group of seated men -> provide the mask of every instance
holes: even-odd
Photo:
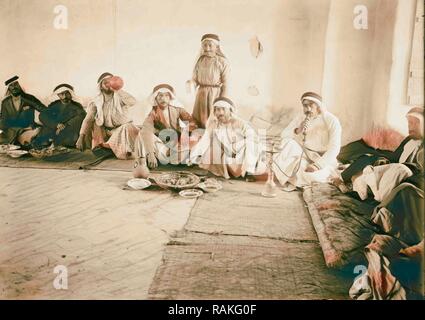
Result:
[[[24,91],[20,85],[16,76],[6,81],[7,93],[1,104],[0,118],[1,144],[19,144],[25,148],[43,148],[53,144],[56,146],[75,147],[80,150],[103,148],[111,151],[119,159],[144,159],[150,168],[156,168],[159,164],[196,164],[218,176],[227,178],[262,175],[266,170],[266,146],[256,130],[246,121],[237,116],[235,103],[227,97],[216,98],[205,129],[198,128],[192,116],[177,99],[174,89],[169,84],[160,84],[154,88],[150,98],[152,109],[145,119],[141,128],[133,124],[128,109],[136,104],[136,99],[128,93],[113,86],[114,75],[107,72],[101,75],[97,81],[99,93],[88,105],[86,111],[76,100],[73,87],[67,84],[58,85],[54,90],[56,100],[46,107],[40,100]],[[325,108],[321,96],[313,92],[307,92],[300,97],[304,112],[294,119],[282,132],[279,151],[273,155],[272,167],[280,184],[288,191],[308,185],[313,182],[327,182],[334,173],[337,166],[337,157],[340,151],[342,130],[339,120]],[[39,122],[35,118],[35,111],[39,112]]]
[[[76,102],[72,86],[64,84],[58,86],[53,90],[57,99],[47,107],[35,97],[25,92],[21,87],[16,76],[6,81],[7,90],[6,95],[1,104],[0,116],[1,142],[9,144],[18,144],[24,146],[30,146],[39,148],[50,143],[70,147],[75,146],[76,139],[78,138],[78,131],[86,114],[81,104]],[[42,125],[36,123],[35,115],[36,111],[39,112],[39,119]]]

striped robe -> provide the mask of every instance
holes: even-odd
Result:
[[[129,159],[135,157],[135,141],[138,135],[139,130],[132,122],[128,115],[128,108],[132,107],[136,102],[135,98],[123,90],[119,90],[113,94],[112,98],[106,100],[102,93],[94,99],[89,105],[87,109],[87,114],[82,124],[80,134],[85,134],[85,144],[93,149],[103,143],[108,144],[115,155],[119,159]]]
[[[196,125],[191,116],[184,108],[169,105],[164,111],[159,106],[154,106],[146,118],[144,122],[136,143],[136,152],[138,157],[146,157],[147,154],[154,153],[157,159],[163,164],[178,164],[184,161],[187,156],[189,151],[190,141],[182,141],[182,138],[187,138],[190,131],[196,129]],[[175,134],[175,143],[171,141],[167,143],[160,139],[160,134],[162,130],[172,130],[171,136]],[[187,124],[187,137],[181,134],[183,130],[182,123]]]
[[[199,128],[205,128],[207,121],[213,110],[212,106],[215,99],[221,96],[226,96],[226,91],[230,70],[227,59],[221,56],[209,57],[204,55],[200,57],[195,66],[193,74],[193,80],[198,88],[192,115]]]

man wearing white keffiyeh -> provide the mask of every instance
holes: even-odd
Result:
[[[41,148],[49,146],[52,142],[56,146],[74,147],[78,138],[82,122],[86,115],[83,106],[77,101],[78,99],[74,92],[74,88],[68,84],[64,83],[57,86],[53,91],[52,98],[54,101],[50,103],[47,109],[40,113],[39,119],[43,126],[37,137],[33,142],[34,148]]]
[[[231,177],[245,177],[246,174],[251,175],[260,175],[264,173],[266,168],[265,163],[262,158],[264,150],[259,142],[259,138],[257,132],[251,127],[249,123],[238,117],[235,113],[235,107],[232,101],[226,97],[216,98],[213,104],[213,113],[208,120],[205,132],[201,139],[191,151],[190,156],[190,164],[198,164],[202,168],[209,171],[215,175],[223,177],[227,179]]]
[[[110,85],[110,81],[114,76],[110,73],[106,72],[99,77],[98,82],[100,93],[89,105],[87,109],[87,115],[84,120],[80,132],[80,136],[76,144],[77,148],[81,150],[89,148],[103,147],[111,150],[118,159],[129,159],[135,157],[134,150],[135,141],[139,132],[139,130],[132,122],[128,115],[128,108],[132,107],[136,102],[135,98],[123,90],[114,91]]]
[[[283,131],[281,135],[282,139],[281,152],[275,155],[274,160],[273,169],[279,182],[283,186],[285,191],[293,191],[298,187],[303,187],[309,185],[313,182],[326,182],[337,165],[337,155],[340,153],[342,128],[339,121],[334,115],[327,111],[320,95],[313,92],[306,92],[301,98],[304,113],[292,121]]]
[[[209,117],[213,111],[213,103],[216,98],[228,96],[229,90],[229,79],[230,69],[228,61],[221,49],[219,36],[215,34],[204,34],[201,39],[201,53],[194,67],[192,79],[188,81],[188,85],[195,85],[197,89],[196,99],[194,104],[192,116],[199,128],[205,128],[207,122]]]
[[[143,126],[136,141],[136,153],[139,158],[147,158],[147,163],[150,168],[156,168],[158,164],[158,160],[163,164],[178,164],[184,161],[189,152],[190,143],[189,138],[189,133],[196,129],[196,125],[190,115],[176,97],[175,92],[173,87],[167,84],[159,84],[154,88],[150,98],[152,109],[144,121]]]

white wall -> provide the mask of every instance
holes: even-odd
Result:
[[[323,78],[322,94],[329,110],[339,117],[343,128],[343,142],[345,143],[361,137],[367,127],[365,120],[370,104],[369,98],[371,94],[372,79],[374,74],[371,49],[374,41],[375,29],[374,21],[376,16],[376,0],[366,0],[361,3],[368,8],[368,29],[356,30],[353,25],[354,15],[354,8],[359,2],[355,0],[333,1],[330,6],[326,43],[325,68]]]
[[[386,113],[386,119],[389,124],[403,132],[407,132],[407,123],[405,115],[412,106],[407,106],[407,96],[408,74],[411,54],[413,34],[415,14],[417,6],[416,1],[422,3],[419,7],[423,10],[423,0],[404,0],[399,2],[396,13],[396,18],[392,52],[392,62],[389,86],[388,108]],[[422,53],[422,64],[424,55]]]
[[[191,111],[195,96],[186,93],[185,81],[191,77],[193,66],[200,48],[200,38],[205,33],[218,33],[222,39],[222,49],[229,59],[232,70],[231,98],[239,104],[241,115],[246,118],[255,111],[267,108],[274,110],[284,107],[298,108],[300,95],[306,90],[320,90],[322,77],[324,41],[329,0],[249,0],[145,0],[141,1],[119,0],[96,0],[92,1],[74,0],[0,0],[2,5],[0,25],[0,40],[7,45],[1,47],[1,80],[18,73],[29,91],[41,97],[48,95],[55,85],[62,82],[68,82],[76,87],[77,93],[86,98],[96,95],[96,79],[106,70],[124,77],[126,89],[137,97],[140,102],[135,117],[140,124],[143,116],[141,109],[147,112],[146,98],[157,83],[167,82],[174,86],[180,98]],[[59,3],[69,8],[69,30],[57,30],[53,28],[53,7]],[[258,36],[264,48],[264,54],[257,59],[250,54],[249,41],[254,36]],[[250,85],[258,86],[261,95],[252,96],[247,93]]]
[[[330,110],[339,117],[343,126],[343,142],[359,138],[373,122],[386,123],[397,126],[405,132],[404,119],[405,108],[399,107],[402,88],[400,74],[405,74],[409,43],[409,23],[413,18],[414,0],[363,0],[369,11],[369,29],[356,31],[353,26],[354,7],[360,3],[355,0],[103,0],[0,0],[0,81],[17,74],[21,76],[21,83],[32,93],[42,98],[47,96],[58,83],[67,82],[75,86],[77,93],[87,101],[97,93],[96,81],[101,72],[108,71],[123,76],[126,89],[140,101],[134,110],[134,120],[140,124],[149,108],[146,99],[155,84],[167,82],[174,86],[180,99],[191,110],[195,96],[185,92],[185,81],[190,78],[193,66],[200,48],[200,37],[205,33],[218,33],[222,39],[222,47],[230,62],[232,73],[230,97],[239,105],[239,113],[245,118],[258,111],[266,111],[276,116],[282,108],[300,110],[299,98],[304,91],[316,91],[322,94]],[[57,30],[53,28],[53,8],[59,4],[65,5],[69,12],[69,30]],[[257,35],[265,52],[256,60],[250,53],[249,40]],[[260,95],[251,97],[247,88],[253,85],[259,89]]]
[[[329,13],[325,52],[325,67],[323,78],[322,94],[330,110],[340,118],[343,128],[343,142],[346,143],[359,138],[375,124],[386,124],[407,135],[407,123],[405,115],[410,106],[405,106],[405,100],[412,34],[416,0],[365,0],[360,3],[368,7],[368,30],[356,30],[353,25],[354,7],[359,4],[358,0],[332,0]]]

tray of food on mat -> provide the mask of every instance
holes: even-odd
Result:
[[[71,150],[65,147],[58,146],[53,148],[52,147],[40,149],[33,149],[29,150],[30,155],[36,158],[44,158],[54,156],[56,155],[70,152]]]
[[[193,188],[200,183],[200,178],[197,176],[189,172],[180,171],[178,172],[170,172],[161,174],[155,178],[155,182],[161,187],[167,189],[180,190]]]

